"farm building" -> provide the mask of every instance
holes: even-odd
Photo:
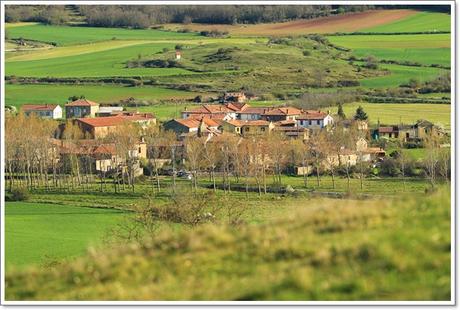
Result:
[[[59,105],[55,104],[26,104],[22,106],[22,110],[25,115],[29,116],[33,114],[40,117],[44,118],[57,119],[61,119],[62,117],[62,109]]]
[[[97,112],[99,111],[99,104],[95,102],[85,99],[79,99],[72,102],[66,104],[65,107],[66,118],[78,118],[91,117],[95,117]]]
[[[397,139],[401,140],[405,142],[413,142],[420,141],[424,139],[431,134],[434,134],[438,136],[443,136],[444,134],[443,130],[437,126],[430,122],[426,120],[418,120],[415,124],[411,125],[404,125],[380,126],[375,130],[374,130],[372,135],[374,139],[386,138],[391,139]]]
[[[244,103],[247,99],[247,98],[244,92],[226,92],[223,97],[223,102],[231,102]]]

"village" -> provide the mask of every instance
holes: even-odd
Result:
[[[43,152],[12,152],[13,156],[7,156],[8,186],[13,187],[20,172],[29,174],[26,180],[32,188],[34,172],[53,175],[53,184],[58,184],[59,174],[71,174],[74,184],[82,184],[83,175],[94,177],[99,176],[102,190],[110,177],[116,186],[133,185],[137,177],[150,176],[160,191],[160,175],[185,178],[192,181],[192,186],[196,189],[198,179],[205,174],[209,175],[216,191],[216,178],[222,178],[224,190],[230,177],[246,176],[246,190],[250,189],[249,178],[253,178],[258,182],[263,175],[263,190],[267,191],[265,175],[277,176],[280,184],[282,174],[303,176],[307,183],[309,174],[316,177],[318,187],[321,175],[331,175],[335,189],[335,177],[340,174],[350,179],[353,175],[362,181],[389,158],[393,165],[402,165],[399,170],[403,177],[408,164],[402,159],[403,149],[410,147],[445,147],[446,133],[428,120],[420,120],[413,124],[379,124],[371,128],[366,114],[360,107],[355,115],[348,119],[330,111],[306,110],[288,106],[253,107],[244,92],[229,92],[221,96],[218,103],[206,104],[197,103],[195,108],[184,108],[180,117],[160,123],[153,114],[127,111],[120,105],[101,105],[84,97],[65,103],[64,110],[57,104],[23,105],[21,112],[22,116],[49,122],[47,135],[41,138],[46,148]],[[31,158],[25,159],[17,154],[31,154]],[[392,154],[388,154],[388,146],[392,147]],[[48,176],[44,177],[48,185]]]

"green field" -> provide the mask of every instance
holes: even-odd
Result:
[[[126,68],[126,61],[135,59],[140,55],[146,56],[159,52],[164,48],[174,49],[175,43],[144,43],[137,45],[118,48],[86,54],[63,57],[58,57],[47,59],[27,61],[7,61],[5,74],[10,75],[36,77],[106,77],[129,76],[157,76],[183,74],[192,74],[194,73],[180,68]]]
[[[381,124],[398,124],[402,122],[406,124],[411,124],[420,119],[425,119],[437,124],[441,124],[447,129],[449,129],[451,124],[451,105],[445,104],[389,104],[367,103],[355,103],[351,104],[346,104],[343,106],[346,117],[353,117],[358,106],[362,106],[369,117],[370,124],[376,124],[379,120]],[[336,113],[337,108],[331,107],[330,110]]]
[[[224,300],[245,301],[268,300],[328,300],[332,301],[351,300],[451,300],[451,228],[450,195],[447,187],[432,195],[402,196],[395,200],[346,201],[342,200],[314,200],[307,197],[299,197],[282,201],[289,208],[289,212],[266,220],[263,225],[246,225],[235,227],[207,225],[174,233],[166,232],[142,243],[95,251],[68,264],[53,268],[53,272],[40,268],[11,271],[6,276],[6,300]],[[276,208],[276,200],[270,203]]]
[[[117,210],[74,207],[66,205],[10,202],[6,204],[5,211],[6,216],[5,227],[5,249],[6,265],[8,269],[14,266],[19,266],[35,264],[47,264],[57,260],[68,259],[83,254],[88,246],[99,244],[107,231],[122,219],[122,212]]]
[[[148,29],[147,30],[139,29],[106,28],[86,27],[58,26],[54,26],[38,24],[27,25],[27,23],[17,27],[7,27],[8,34],[11,39],[20,38],[59,44],[60,46],[82,44],[92,42],[106,41],[115,39],[120,40],[169,40],[173,41],[185,39],[201,38],[197,33],[181,33]]]
[[[447,14],[443,13],[427,12],[419,12],[419,13],[391,23],[360,30],[362,32],[380,32],[384,33],[399,32],[418,32],[451,31],[451,23],[450,25],[451,16]]]
[[[451,61],[450,42],[450,34],[432,34],[428,35],[361,35],[339,36],[328,36],[328,38],[333,44],[352,49],[352,54],[360,58],[364,58],[370,55],[374,56],[379,59],[388,60],[417,62],[425,65],[438,64],[445,66],[450,66]]]
[[[192,99],[197,93],[154,87],[129,87],[106,85],[62,85],[56,84],[30,85],[6,84],[5,99],[5,105],[12,105],[18,107],[24,104],[29,103],[37,104],[42,103],[59,104],[64,105],[70,96],[79,96],[83,95],[89,99],[101,103],[115,103],[121,100],[132,97],[141,100],[155,101],[160,100],[177,98]]]
[[[421,82],[429,81],[434,79],[438,76],[449,72],[449,70],[427,67],[421,67],[407,66],[388,64],[379,64],[379,68],[389,71],[389,74],[377,77],[373,77],[364,79],[360,81],[361,87],[372,88],[388,88],[397,87],[408,82],[411,79],[415,79]]]

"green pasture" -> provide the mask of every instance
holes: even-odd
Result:
[[[449,129],[451,124],[451,105],[445,104],[393,104],[367,103],[362,102],[342,105],[347,117],[353,117],[358,106],[362,106],[369,117],[370,124],[376,124],[379,120],[381,124],[398,124],[402,122],[406,124],[411,124],[420,119],[425,119],[436,124],[442,124],[447,129]],[[331,107],[330,110],[334,113],[336,113],[337,109],[336,107]]]
[[[64,105],[70,96],[79,96],[83,95],[89,99],[101,103],[114,103],[132,97],[139,100],[153,101],[177,98],[192,99],[197,93],[154,87],[128,87],[112,85],[83,85],[37,84],[33,85],[5,84],[5,105],[12,105],[18,107],[26,103],[39,104],[43,103],[58,104]]]
[[[419,13],[394,22],[378,26],[362,29],[359,31],[366,32],[383,32],[387,33],[396,32],[422,32],[445,31],[451,31],[451,15],[443,13],[431,12],[419,12]]]
[[[7,202],[5,209],[5,253],[7,269],[14,266],[49,264],[57,260],[68,259],[83,254],[88,246],[99,244],[109,229],[113,227],[121,220],[123,213],[117,210],[89,208],[76,207],[65,205],[13,202]]]
[[[421,82],[433,80],[438,76],[449,72],[449,70],[429,67],[423,67],[407,66],[388,64],[379,64],[379,68],[383,69],[388,71],[388,74],[376,77],[372,77],[361,80],[360,81],[361,86],[367,88],[388,88],[397,87],[408,82],[411,79],[415,79]]]
[[[51,43],[55,43],[60,46],[82,44],[92,42],[106,41],[115,39],[120,40],[169,40],[173,41],[177,40],[198,38],[202,37],[195,33],[182,33],[149,29],[135,29],[109,28],[66,26],[55,26],[39,24],[33,24],[31,25],[26,24],[16,27],[7,27],[8,35],[10,39],[22,38]]]
[[[417,62],[425,65],[438,64],[446,66],[450,66],[451,61],[450,42],[450,34],[435,34],[431,35],[362,35],[340,36],[329,36],[328,38],[333,44],[352,49],[352,54],[360,58],[364,58],[370,55],[374,56],[379,59],[388,60]]]
[[[174,49],[175,43],[163,43],[159,44],[153,43],[148,43],[102,51],[78,55],[28,61],[6,61],[5,75],[12,75],[30,77],[97,77],[138,76],[157,76],[187,74],[192,74],[194,73],[180,68],[127,68],[125,63],[129,60],[133,60],[140,56],[149,56],[161,51],[164,48]]]

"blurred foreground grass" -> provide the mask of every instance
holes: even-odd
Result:
[[[237,228],[213,225],[207,225],[173,234],[164,232],[140,244],[127,244],[108,249],[90,250],[86,256],[71,262],[44,269],[36,267],[24,270],[11,270],[6,275],[6,300],[307,300],[450,300],[451,289],[450,191],[446,186],[433,194],[399,198],[395,200],[362,205],[352,200],[328,200],[309,209],[294,210],[285,216],[262,224],[241,226]]]

